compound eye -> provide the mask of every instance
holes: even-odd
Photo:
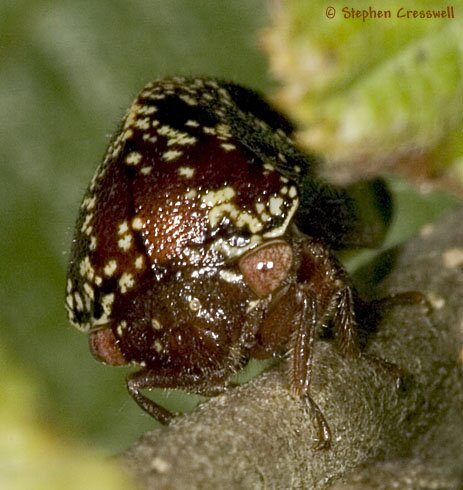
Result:
[[[89,338],[89,344],[91,352],[96,359],[109,365],[118,366],[128,364],[119,348],[116,337],[110,328],[106,328],[101,330],[97,330],[90,333]]]
[[[239,262],[239,267],[247,284],[255,293],[258,297],[264,297],[273,292],[282,282],[287,276],[292,264],[293,258],[292,247],[284,241],[278,241],[265,244],[253,250],[241,258]]]

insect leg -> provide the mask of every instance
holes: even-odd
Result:
[[[296,331],[292,348],[290,361],[291,391],[296,395],[303,399],[312,414],[314,418],[317,429],[317,442],[315,447],[318,449],[325,449],[329,448],[331,440],[331,435],[329,427],[322,412],[316,403],[311,397],[309,393],[309,389],[312,366],[314,336],[317,325],[319,321],[317,303],[317,299],[305,291],[300,291],[297,292],[302,296],[300,301],[301,307],[299,322],[299,326]]]
[[[167,370],[152,370],[146,369],[134,373],[128,376],[127,381],[127,388],[129,393],[139,406],[146,412],[161,423],[166,425],[177,415],[172,413],[141,393],[141,390],[153,388],[178,388],[190,392],[206,396],[216,396],[226,390],[228,375],[223,369],[216,372],[207,373],[207,382],[204,382],[204,377],[196,374],[184,374],[179,382],[177,371],[171,373]]]

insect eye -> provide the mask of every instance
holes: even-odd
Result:
[[[255,249],[242,257],[239,262],[239,267],[247,284],[255,293],[258,297],[265,297],[276,289],[287,276],[292,264],[293,256],[291,246],[285,242],[280,241],[276,242],[271,242]]]

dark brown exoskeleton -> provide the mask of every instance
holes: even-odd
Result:
[[[314,158],[301,152],[292,141],[293,126],[253,92],[234,84],[208,79],[175,78],[153,82],[145,87],[129,109],[85,195],[77,222],[67,282],[66,306],[70,322],[89,333],[91,350],[96,359],[112,365],[137,364],[141,369],[127,378],[129,393],[144,410],[162,423],[168,423],[174,415],[141,393],[151,387],[176,388],[207,395],[216,395],[226,388],[234,374],[250,359],[289,355],[289,390],[313,408],[320,430],[319,447],[328,447],[330,438],[328,425],[309,393],[313,345],[322,328],[332,325],[340,353],[352,357],[360,356],[356,311],[362,303],[332,251],[349,245],[373,243],[384,225],[384,219],[367,219],[347,190],[334,187],[317,178]],[[384,187],[380,183],[374,199],[387,198]]]

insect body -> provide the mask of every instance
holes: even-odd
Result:
[[[358,357],[355,292],[330,250],[351,240],[354,208],[344,192],[318,180],[314,172],[315,160],[299,151],[291,140],[292,125],[253,92],[233,84],[209,79],[175,78],[153,82],[143,89],[127,113],[89,187],[81,205],[74,238],[67,283],[66,307],[70,321],[78,328],[89,333],[91,351],[97,359],[111,365],[136,364],[141,369],[127,380],[129,392],[142,408],[164,424],[174,416],[140,392],[151,387],[179,388],[207,395],[221,393],[233,375],[251,357],[264,358],[289,353],[291,391],[314,408],[322,428],[322,443],[329,443],[329,429],[308,393],[313,341],[322,326],[332,323],[341,353]]]

